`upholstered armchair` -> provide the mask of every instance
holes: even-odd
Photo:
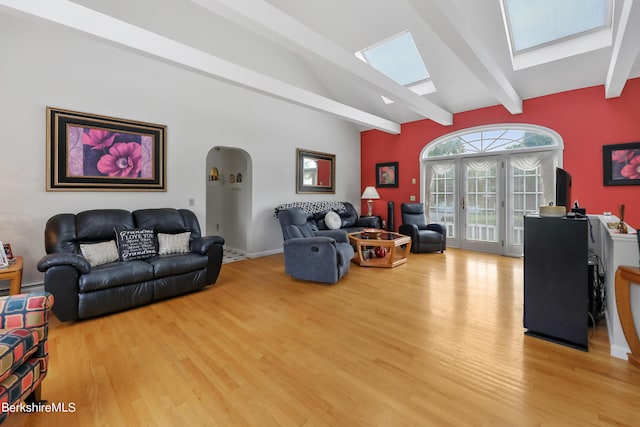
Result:
[[[40,386],[47,373],[48,359],[48,322],[50,310],[53,305],[53,296],[46,292],[36,292],[0,297],[0,401],[8,407],[27,401],[40,402]],[[8,412],[0,411],[0,424],[9,414]]]
[[[420,203],[415,203],[411,204],[401,204],[402,225],[398,228],[400,233],[411,237],[412,241],[411,252],[415,253],[432,252],[438,251],[442,254],[446,248],[446,228],[440,224],[435,223],[427,224],[424,209],[424,205]]]
[[[348,243],[347,233],[343,230],[317,230],[308,223],[306,215],[300,207],[294,207],[279,212],[278,218],[281,226],[284,240],[283,244],[285,261],[285,272],[294,278],[303,280],[327,283],[335,283],[348,272],[351,260],[354,255],[354,248]]]

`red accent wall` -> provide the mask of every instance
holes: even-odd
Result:
[[[402,124],[401,135],[393,135],[375,130],[361,132],[361,188],[375,184],[375,163],[398,161],[399,188],[378,188],[381,199],[374,202],[374,214],[387,218],[387,201],[395,201],[395,229],[400,225],[400,204],[409,202],[410,195],[415,195],[416,201],[420,201],[420,152],[432,140],[452,132],[476,126],[505,123],[523,123],[539,125],[549,128],[560,134],[564,141],[563,167],[573,176],[572,198],[579,200],[581,206],[586,207],[588,213],[599,214],[607,210],[617,215],[618,205],[624,203],[626,207],[625,220],[635,228],[640,228],[640,186],[603,186],[602,145],[632,142],[640,142],[640,77],[628,81],[620,97],[605,100],[604,85],[554,94],[524,101],[522,114],[512,115],[501,105],[455,114],[453,126],[442,126],[428,119]],[[364,201],[360,209],[365,213],[367,209]]]

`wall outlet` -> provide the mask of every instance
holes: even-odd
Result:
[[[415,201],[416,199],[417,198],[413,195],[410,195],[410,201]]]
[[[191,205],[191,207],[195,206],[195,199],[193,198],[189,198],[188,201],[190,207]]]

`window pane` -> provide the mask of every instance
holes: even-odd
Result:
[[[486,130],[478,131],[473,131],[439,141],[429,146],[429,149],[425,151],[424,158],[430,158],[444,156],[454,156],[472,153],[508,151],[546,146],[550,147],[560,145],[553,136],[542,131],[537,131],[533,129],[520,128],[487,128]]]
[[[455,216],[454,193],[456,168],[452,165],[445,173],[437,173],[433,170],[429,171],[431,178],[431,185],[429,191],[428,218],[429,222],[437,222],[442,224],[446,227],[447,235],[453,238],[456,236],[455,229]]]
[[[428,79],[429,75],[423,61],[412,37],[409,32],[405,32],[400,35],[373,47],[362,50],[361,52],[369,64],[398,83],[403,85],[407,85]]]
[[[605,26],[609,24],[609,0],[506,0],[507,12],[511,34],[512,43],[516,52],[536,46],[555,41]]]

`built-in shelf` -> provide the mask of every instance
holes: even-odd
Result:
[[[207,181],[207,185],[210,186],[224,186],[225,188],[234,189],[238,189],[242,188],[243,184],[244,183],[233,183],[225,182],[222,180],[216,180],[212,181]]]

